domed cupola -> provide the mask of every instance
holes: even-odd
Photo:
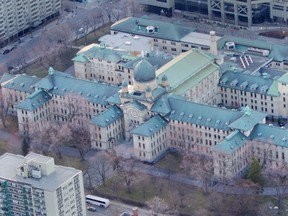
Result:
[[[128,84],[126,80],[124,79],[123,78],[121,86],[122,92],[121,90],[122,94],[124,94],[128,93]]]
[[[155,80],[156,76],[155,69],[153,67],[147,60],[143,59],[138,63],[137,64],[134,70],[134,80],[137,82],[143,83],[150,82],[154,80]]]

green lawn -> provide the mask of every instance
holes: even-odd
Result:
[[[182,159],[180,154],[176,152],[169,152],[155,164],[155,166],[163,169],[167,169],[174,172],[179,172],[180,168],[180,164]]]
[[[19,130],[18,125],[18,120],[16,116],[7,116],[6,119],[6,123],[7,127],[6,130],[10,133],[18,133]]]
[[[181,213],[184,213],[190,215],[195,211],[202,208],[208,208],[207,199],[203,194],[201,189],[185,185],[180,185],[176,182],[170,181],[167,179],[156,177],[143,176],[144,178],[135,182],[131,188],[131,192],[129,193],[126,187],[121,180],[116,177],[111,178],[107,183],[105,187],[103,186],[97,187],[96,194],[100,192],[100,194],[109,197],[116,198],[123,201],[128,203],[133,202],[145,203],[157,195],[166,201],[167,204],[171,207],[173,201],[173,206],[177,201],[180,206],[180,201],[179,196],[183,197],[183,202],[184,206],[179,209]],[[177,198],[170,194],[172,194],[172,191],[179,191]],[[142,173],[141,176],[143,177]]]
[[[82,170],[83,171],[85,170],[87,166],[85,161],[81,161],[81,158],[69,156],[63,155],[63,157],[61,159],[56,156],[55,158],[54,156],[55,162],[55,164],[58,165],[66,166],[75,168],[76,169]]]
[[[93,32],[92,32],[86,36],[86,40],[85,41],[85,37],[83,37],[79,39],[74,42],[74,45],[79,46],[88,45],[92,43],[99,43],[98,39],[104,35],[109,34],[110,32],[111,23],[109,23],[104,26],[96,31],[95,33]]]
[[[68,48],[68,50],[62,55],[60,57],[56,62],[54,68],[55,69],[59,71],[64,71],[73,65],[73,63],[71,60],[76,54],[79,50],[74,48]],[[32,76],[34,75],[38,77],[44,77],[46,76],[48,72],[47,68],[46,68],[39,63],[40,62],[35,62],[35,63],[31,65],[26,68],[26,72],[27,74]]]
[[[7,144],[1,140],[0,141],[0,155],[4,154],[5,152],[6,154],[7,149],[6,151],[7,146],[6,148]]]

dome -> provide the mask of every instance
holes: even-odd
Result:
[[[146,60],[142,60],[138,63],[137,64],[134,71],[134,77],[135,81],[140,82],[149,82],[155,80],[156,76],[155,70],[151,64]]]
[[[122,81],[122,85],[120,86],[124,87],[127,87],[128,85],[127,81],[124,79]]]
[[[163,75],[162,77],[162,81],[167,81],[168,79],[166,75]]]

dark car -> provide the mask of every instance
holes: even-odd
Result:
[[[96,208],[91,206],[88,206],[87,209],[89,211],[96,212]]]

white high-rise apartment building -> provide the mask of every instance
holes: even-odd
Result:
[[[61,0],[0,0],[0,45],[3,44],[9,40],[13,40],[17,38],[25,33],[29,31],[30,27],[35,27],[48,20],[58,15],[60,11],[61,7]]]
[[[82,171],[70,167],[56,166],[54,163],[54,158],[41,155],[35,153],[31,153],[26,156],[17,155],[6,153],[0,157],[0,215],[15,215],[24,216],[28,215],[49,216],[86,216],[85,199],[83,185]]]

